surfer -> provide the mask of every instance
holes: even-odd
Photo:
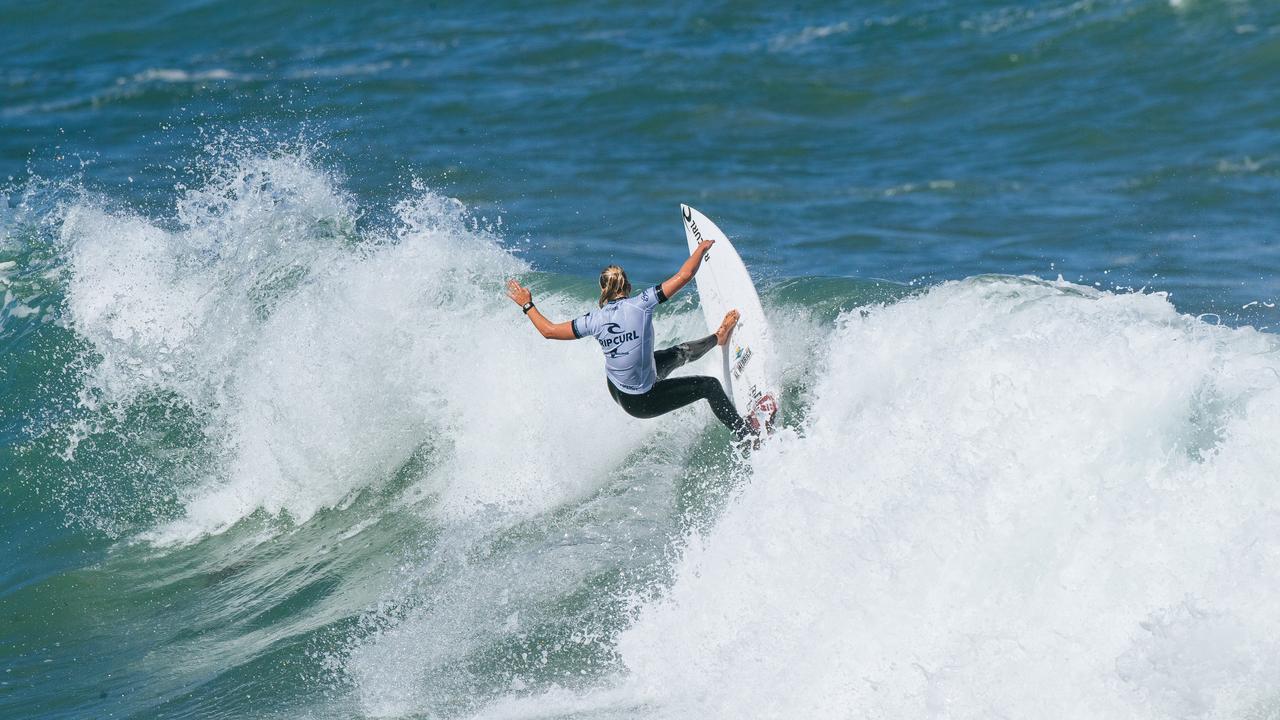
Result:
[[[654,352],[653,310],[692,280],[715,240],[706,240],[698,246],[675,275],[658,285],[646,289],[632,298],[632,287],[623,268],[610,264],[601,274],[599,308],[570,321],[555,323],[543,316],[533,303],[530,291],[511,278],[507,284],[507,294],[525,313],[546,339],[571,340],[594,335],[604,352],[608,390],[613,399],[629,414],[638,418],[653,418],[702,399],[707,400],[719,421],[729,429],[737,440],[760,434],[756,424],[739,416],[719,379],[708,376],[666,377],[675,369],[700,358],[712,348],[726,344],[739,317],[737,310],[730,310],[715,334]]]

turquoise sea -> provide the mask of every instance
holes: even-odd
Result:
[[[882,0],[859,3],[315,3],[297,2],[0,3],[0,718],[1280,718],[1280,278],[1280,4],[1255,0]],[[703,210],[734,240],[756,278],[773,328],[784,411],[778,437],[743,459],[704,404],[647,422],[626,417],[607,397],[597,346],[543,341],[501,291],[507,276],[526,279],[545,313],[564,320],[592,308],[599,269],[620,262],[638,284],[664,280],[686,256],[679,203]],[[658,312],[660,344],[707,332],[692,289]]]

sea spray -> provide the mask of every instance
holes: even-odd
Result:
[[[69,264],[66,322],[91,345],[84,398],[92,406],[118,409],[160,393],[176,397],[206,418],[206,432],[220,450],[202,478],[183,490],[182,516],[147,533],[156,542],[188,541],[263,511],[299,523],[365,487],[376,485],[415,454],[432,454],[434,461],[419,480],[422,494],[437,497],[443,518],[485,512],[538,512],[590,489],[599,471],[619,461],[645,434],[622,430],[635,422],[599,403],[564,403],[599,383],[595,359],[584,345],[553,348],[534,333],[501,293],[502,280],[527,271],[458,203],[421,188],[395,206],[388,231],[356,231],[356,212],[330,176],[304,155],[248,155],[218,165],[207,182],[185,192],[178,202],[176,228],[83,200],[68,205],[60,229]],[[578,453],[546,453],[547,447],[564,447],[591,427],[599,437]],[[546,311],[571,316],[575,310],[554,293],[538,297]]]
[[[41,302],[58,313],[39,338],[60,354],[35,346],[57,371],[51,382],[68,405],[43,405],[45,425],[27,439],[19,486],[58,504],[70,529],[115,541],[102,569],[89,569],[78,601],[100,605],[117,596],[132,599],[111,617],[116,632],[136,639],[103,651],[117,666],[107,693],[83,708],[149,708],[227,664],[238,667],[306,652],[328,671],[312,670],[306,681],[374,707],[468,707],[494,695],[493,679],[449,674],[497,648],[509,648],[511,669],[495,674],[503,691],[514,678],[538,688],[572,675],[588,682],[616,664],[609,639],[619,630],[626,587],[656,585],[677,518],[667,510],[691,446],[706,445],[714,474],[724,442],[705,437],[710,411],[691,407],[665,425],[629,419],[607,400],[597,347],[544,341],[501,291],[507,276],[525,277],[547,313],[568,319],[589,306],[592,293],[554,276],[535,273],[501,247],[503,241],[459,203],[416,184],[375,223],[342,189],[337,178],[305,153],[281,151],[220,156],[206,180],[181,191],[173,217],[132,211],[78,189],[60,198],[40,228],[56,251],[46,274],[53,287]],[[659,338],[673,341],[699,331],[701,318],[685,297],[657,322]],[[527,662],[530,627],[554,628],[566,638],[546,661]],[[20,667],[56,683],[70,682],[77,660]],[[449,638],[438,667],[422,661],[422,636]],[[566,614],[563,602],[586,584],[599,590]],[[511,583],[512,562],[530,570],[528,583]],[[15,595],[15,603],[37,603],[38,586]],[[231,687],[210,690],[201,702],[219,704]],[[150,677],[145,692],[114,693]],[[447,686],[474,698],[449,697],[439,682],[453,677]]]

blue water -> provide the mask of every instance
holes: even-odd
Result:
[[[780,277],[817,274],[895,279],[956,278],[983,272],[1023,273],[1156,287],[1186,295],[1188,304],[1224,311],[1277,295],[1271,201],[1277,188],[1276,9],[1267,3],[1191,2],[1058,3],[874,3],[854,10],[728,5],[671,10],[403,7],[370,3],[340,14],[274,2],[243,8],[215,3],[160,4],[90,12],[49,4],[6,9],[1,177],[77,177],[121,202],[162,209],[209,137],[266,145],[293,138],[324,146],[324,158],[366,202],[393,199],[408,177],[419,177],[481,213],[504,218],[507,239],[527,241],[540,267],[585,276],[607,256],[658,274],[671,262],[658,248],[672,232],[674,203],[686,199],[719,216],[765,274]]]
[[[15,717],[1137,717],[1271,717],[1280,705],[1280,630],[1263,602],[1279,581],[1275,441],[1280,240],[1280,5],[1249,0],[1082,0],[679,5],[366,3],[344,8],[274,0],[257,3],[0,3],[0,712]],[[760,285],[777,337],[786,435],[747,462],[733,457],[705,407],[644,423],[624,417],[604,395],[594,348],[543,343],[500,292],[510,274],[532,281],[541,308],[563,320],[590,307],[599,268],[618,262],[640,283],[664,279],[684,259],[679,202],[700,208],[733,238]],[[659,343],[704,332],[692,292],[659,315]]]

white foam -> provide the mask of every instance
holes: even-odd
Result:
[[[428,558],[407,572],[405,582],[383,600],[392,611],[377,610],[372,617],[379,630],[358,639],[341,660],[342,672],[354,688],[362,714],[378,717],[444,713],[442,709],[473,703],[469,665],[477,653],[518,640],[548,620],[547,609],[563,607],[564,598],[582,590],[582,584],[641,554],[628,523],[644,524],[638,535],[654,532],[648,513],[666,513],[667,507],[651,507],[631,494],[621,508],[609,492],[590,499],[596,508],[575,507],[577,517],[604,516],[584,525],[576,522],[546,540],[513,549],[515,557],[489,562],[484,530],[491,525],[486,516],[475,512],[499,498],[499,509],[515,503],[526,517],[580,496],[588,489],[637,485],[667,486],[683,472],[682,464],[698,433],[689,430],[715,421],[705,405],[681,410],[661,422],[632,420],[615,407],[604,391],[599,347],[592,343],[574,344],[529,340],[526,327],[505,336],[525,358],[475,409],[476,426],[457,427],[458,460],[441,466],[451,474],[436,512],[450,531],[433,541]],[[658,342],[707,332],[700,312],[677,309],[655,319]],[[529,377],[545,387],[536,391],[537,405],[529,412],[507,413],[500,407],[507,397],[529,396]],[[605,641],[601,628],[581,627],[562,643],[595,646]],[[554,300],[545,304],[556,317],[567,317],[570,304]],[[521,690],[522,676],[511,668],[513,690]],[[467,518],[471,527],[458,527],[455,518]],[[656,494],[669,503],[666,489]],[[644,447],[644,457],[631,456]]]
[[[434,512],[447,519],[474,517],[476,513],[525,516],[590,491],[628,451],[644,441],[647,430],[606,402],[598,354],[585,344],[548,343],[502,293],[503,279],[526,269],[471,219],[459,202],[419,189],[395,209],[395,229],[388,234],[358,234],[352,202],[302,154],[268,156],[249,156],[218,166],[207,183],[184,194],[178,206],[179,228],[167,230],[141,217],[80,202],[65,213],[62,235],[71,264],[68,304],[70,325],[92,343],[97,357],[88,375],[87,403],[116,408],[154,391],[177,394],[208,418],[208,433],[223,455],[206,479],[185,491],[184,517],[147,535],[156,542],[182,541],[223,530],[258,511],[302,521],[362,489],[378,485],[418,449],[430,447],[434,459],[423,482],[437,500]],[[539,296],[540,307],[562,318],[574,311],[562,298]]]
[[[1272,595],[1280,580],[1280,444],[1280,348],[1272,335],[1208,325],[1178,314],[1162,295],[1101,293],[1063,283],[980,279],[947,285],[863,316],[847,314],[831,339],[808,427],[756,454],[755,476],[712,531],[690,541],[671,588],[617,643],[629,673],[625,703],[643,704],[654,717],[1233,717],[1274,714],[1280,693],[1280,625]]]
[[[178,84],[230,80],[245,80],[249,77],[220,68],[198,71],[190,71],[174,68],[150,68],[126,78],[122,77],[117,79],[118,85],[156,82]]]

